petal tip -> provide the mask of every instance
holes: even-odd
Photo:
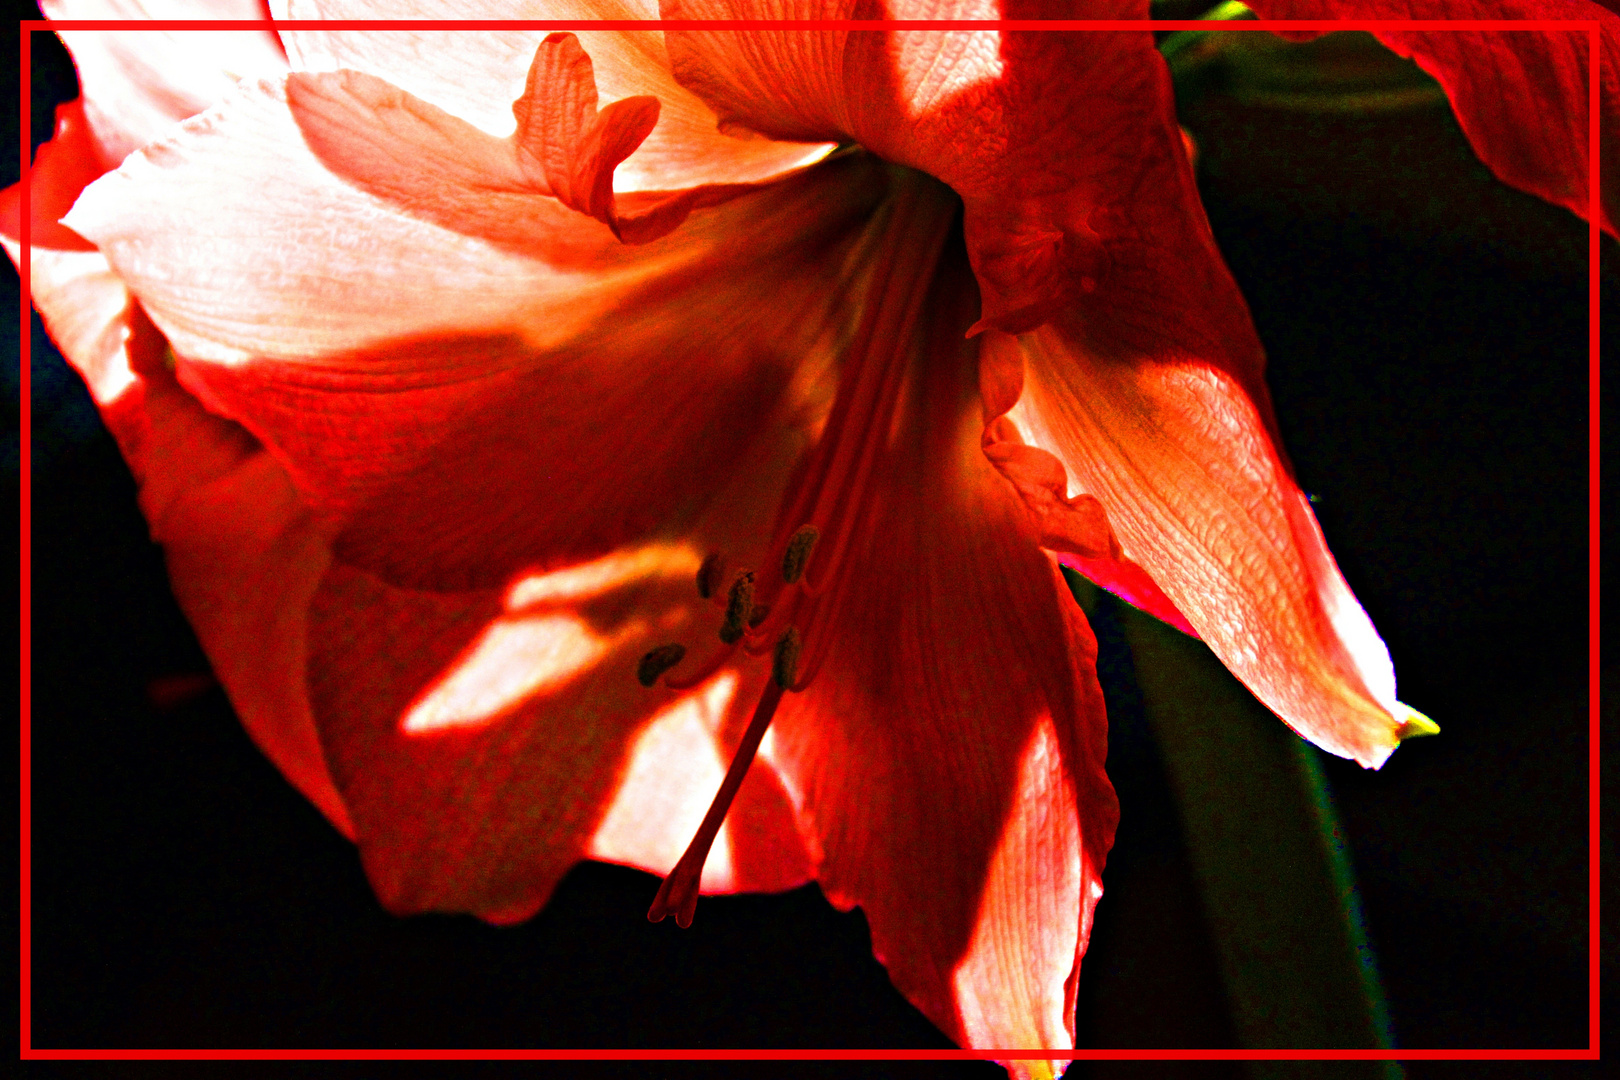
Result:
[[[1402,702],[1396,701],[1393,715],[1400,724],[1395,736],[1400,743],[1409,739],[1437,735],[1442,729],[1432,719]]]

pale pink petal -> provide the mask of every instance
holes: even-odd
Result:
[[[680,622],[680,605],[656,618],[622,594],[673,573],[676,592],[695,607],[694,556],[679,549],[624,553],[594,564],[519,579],[505,595],[506,607],[481,626],[464,623],[468,599],[416,606],[419,619],[407,633],[389,633],[388,612],[403,592],[378,587],[387,599],[333,610],[332,581],[365,581],[363,575],[332,567],[330,532],[313,518],[279,465],[241,427],[206,412],[174,381],[166,345],[99,252],[33,250],[34,296],[55,339],[87,381],[140,484],[140,505],[165,552],[173,589],[249,733],[270,759],[346,835],[360,840],[385,896],[407,908],[412,901],[391,891],[395,861],[431,856],[387,849],[389,831],[368,824],[377,815],[413,818],[417,804],[411,798],[387,808],[365,803],[356,818],[332,780],[322,739],[341,741],[341,734],[318,736],[308,689],[362,678],[381,665],[401,687],[412,687],[413,672],[432,684],[406,709],[379,716],[391,734],[440,748],[491,723],[533,694],[554,694],[574,677],[617,655],[616,695],[593,691],[573,700],[584,710],[611,698],[624,703],[623,730],[638,735],[588,777],[593,757],[542,756],[543,768],[530,778],[550,799],[601,817],[602,828],[552,838],[551,855],[508,867],[508,877],[479,878],[476,860],[443,868],[446,902],[504,922],[532,915],[553,882],[584,854],[665,872],[679,855],[713,791],[711,782],[736,742],[733,674],[684,697],[640,687],[622,660],[646,646],[620,639],[618,654],[597,647],[612,638],[586,621],[629,611],[637,634],[656,640]],[[808,863],[779,782],[764,765],[745,785],[705,885],[708,892],[789,888],[808,880]],[[776,454],[774,466],[745,475],[735,498],[715,502],[740,526],[760,530],[788,462]],[[80,127],[68,127],[61,146],[48,146],[34,180],[37,205],[76,174],[71,152],[94,153]],[[426,641],[473,630],[476,640],[455,666],[425,668]],[[565,715],[561,732],[550,730],[555,698],[532,704],[524,714],[536,741],[577,736],[583,728]],[[493,784],[487,770],[445,756],[445,766],[474,788]],[[436,823],[442,834],[461,829],[501,833],[477,818],[447,816]],[[440,611],[459,613],[447,628],[431,616]],[[518,830],[537,811],[505,817]],[[582,793],[594,785],[600,803],[591,809]]]
[[[577,31],[593,63],[603,104],[649,94],[662,105],[656,129],[615,173],[614,188],[619,191],[672,190],[703,185],[758,182],[820,159],[831,148],[824,143],[794,144],[721,134],[715,113],[673,79],[661,31]],[[515,130],[511,104],[522,96],[528,69],[547,29],[517,31],[286,30],[281,34],[295,68],[315,71],[351,68],[372,73],[500,137]],[[467,5],[445,0],[271,0],[277,19],[466,19]],[[656,0],[502,0],[482,5],[477,17],[491,19],[657,19]]]
[[[276,36],[262,26],[238,30],[181,31],[140,29],[138,25],[118,30],[70,30],[59,34],[73,56],[86,108],[105,165],[115,165],[132,151],[165,135],[175,122],[196,114],[226,95],[239,79],[285,72],[287,63]],[[262,0],[42,0],[42,11],[52,20],[116,20],[191,19],[262,20],[269,17]]]
[[[400,177],[401,197],[393,203],[360,190],[331,173],[314,154],[288,103],[288,79],[244,83],[214,108],[192,119],[86,190],[70,215],[73,228],[98,243],[184,356],[233,363],[250,356],[296,359],[307,364],[367,342],[450,333],[466,327],[533,338],[577,334],[601,309],[588,301],[572,309],[560,299],[583,275],[434,223],[438,206],[416,207],[404,196],[433,189],[428,174],[439,172],[451,196],[489,175],[494,191],[465,194],[448,212],[483,195],[522,232],[510,241],[566,247],[582,225],[601,235],[579,260],[600,274],[618,246],[605,228],[580,218],[544,195],[513,189],[513,177],[498,172],[502,141],[471,141],[477,131],[435,110],[417,109],[398,95],[384,100],[363,77],[323,76],[309,85],[342,107],[328,126],[349,122],[353,154],[380,160],[383,174]],[[405,138],[389,126],[394,120],[413,123]],[[421,150],[421,160],[390,158]],[[357,116],[371,125],[357,131]]]

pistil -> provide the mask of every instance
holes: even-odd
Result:
[[[674,913],[678,926],[690,927],[700,890],[702,869],[731,803],[742,783],[781,699],[783,686],[773,678],[764,691],[718,791],[688,848],[664,880],[648,912],[648,919],[654,923],[660,921]]]

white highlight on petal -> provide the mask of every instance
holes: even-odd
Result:
[[[635,579],[660,574],[665,576],[696,575],[700,560],[696,550],[688,545],[651,544],[632,549],[617,551],[590,562],[543,574],[524,576],[509,588],[505,601],[508,611],[517,611],[537,604],[576,601],[599,595]]]
[[[737,691],[737,677],[728,671],[658,713],[643,730],[633,745],[618,797],[601,822],[586,853],[588,857],[646,867],[672,868],[692,839],[724,777],[729,760],[714,736]],[[706,860],[700,884],[704,892],[732,891],[735,887],[727,826],[723,825]]]
[[[979,917],[970,945],[952,977],[970,1046],[1068,1048],[1074,1039],[1064,1000],[1051,989],[1063,986],[1076,960],[1080,917],[1071,906],[1083,888],[1081,839],[1072,791],[1066,780],[1051,719],[1043,715],[1037,724],[1020,762],[1018,786],[996,851],[990,862]],[[1010,1017],[1033,1022],[1011,1031],[1005,1025]]]
[[[912,116],[922,116],[938,103],[958,95],[975,86],[998,81],[1004,73],[1000,31],[977,29],[962,31],[898,31],[892,35],[899,55],[894,69],[902,83],[902,96]],[[886,0],[885,11],[891,20],[940,18],[938,0]],[[964,20],[997,20],[1003,18],[1000,0],[955,0],[949,18]]]
[[[548,615],[538,617],[500,618],[490,625],[452,670],[409,710],[400,726],[405,733],[415,735],[482,724],[517,705],[534,693],[562,682],[599,660],[611,644],[591,631],[584,622],[570,615]]]

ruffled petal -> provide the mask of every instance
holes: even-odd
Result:
[[[881,193],[871,162],[847,159],[696,215],[676,234],[634,250],[621,245],[606,227],[525,186],[512,145],[354,71],[252,85],[90,188],[69,219],[101,246],[175,343],[182,381],[214,410],[241,422],[282,461],[310,505],[346,522],[339,549],[396,583],[494,587],[523,564],[587,559],[700,510],[691,493],[706,491],[832,362],[830,332],[847,241]]]
[[[598,90],[606,103],[643,95],[655,97],[662,105],[656,128],[613,176],[617,191],[666,191],[706,185],[757,182],[806,165],[829,152],[827,143],[787,144],[722,135],[714,113],[673,79],[661,31],[580,31],[577,36],[595,66]],[[502,137],[514,131],[511,103],[521,96],[532,59],[547,30],[521,31],[288,30],[281,33],[295,68],[316,71],[351,68],[374,74],[490,133]],[[445,0],[274,0],[270,5],[277,19],[466,19],[467,5]],[[480,6],[478,17],[492,19],[650,19],[658,16],[654,0],[505,0]]]
[[[1508,19],[1595,20],[1600,24],[1599,57],[1592,58],[1587,31],[1376,31],[1376,36],[1397,54],[1412,58],[1444,87],[1461,126],[1478,156],[1502,181],[1591,220],[1589,112],[1591,63],[1599,63],[1601,173],[1597,213],[1599,227],[1620,237],[1620,16],[1588,0],[1291,0],[1257,0],[1251,6],[1265,19]],[[1310,38],[1315,33],[1292,33],[1289,37]]]
[[[1118,810],[1103,768],[1106,744],[1103,703],[1094,673],[1095,643],[1015,489],[988,463],[980,447],[982,419],[975,381],[976,342],[962,340],[977,307],[967,267],[944,271],[925,312],[930,328],[914,391],[898,423],[870,531],[845,588],[861,601],[844,607],[824,667],[803,693],[786,695],[762,756],[780,770],[820,859],[818,878],[834,904],[861,907],[870,923],[875,952],[899,989],[951,1038],[975,1047],[1072,1047],[1075,986]],[[1051,1062],[1014,1062],[1018,1075],[1051,1075]]]
[[[1406,714],[1396,701],[1394,675],[1387,651],[1337,569],[1307,503],[1282,464],[1255,404],[1231,375],[1195,357],[1167,361],[1095,351],[1079,317],[1054,323],[1018,339],[1028,364],[1025,394],[1010,414],[1033,443],[1057,455],[1080,488],[1101,500],[1126,556],[1143,567],[1232,672],[1295,730],[1326,750],[1377,768],[1397,745]]]
[[[59,34],[74,58],[88,116],[105,166],[115,165],[134,150],[163,136],[175,122],[196,114],[231,91],[237,79],[285,72],[287,63],[276,36],[260,26],[240,30],[71,30]],[[262,0],[42,0],[42,10],[52,20],[264,19],[268,16]]]
[[[1193,628],[1141,567],[1125,558],[1108,522],[1106,510],[1095,497],[1071,491],[1068,474],[1061,460],[1047,451],[1030,446],[1015,422],[1005,414],[1021,399],[1024,382],[1024,357],[1014,338],[994,332],[984,338],[980,355],[979,376],[981,402],[987,422],[983,437],[985,456],[1018,491],[1033,519],[1041,546],[1055,553],[1063,563],[1132,604],[1188,634],[1197,636]]]

